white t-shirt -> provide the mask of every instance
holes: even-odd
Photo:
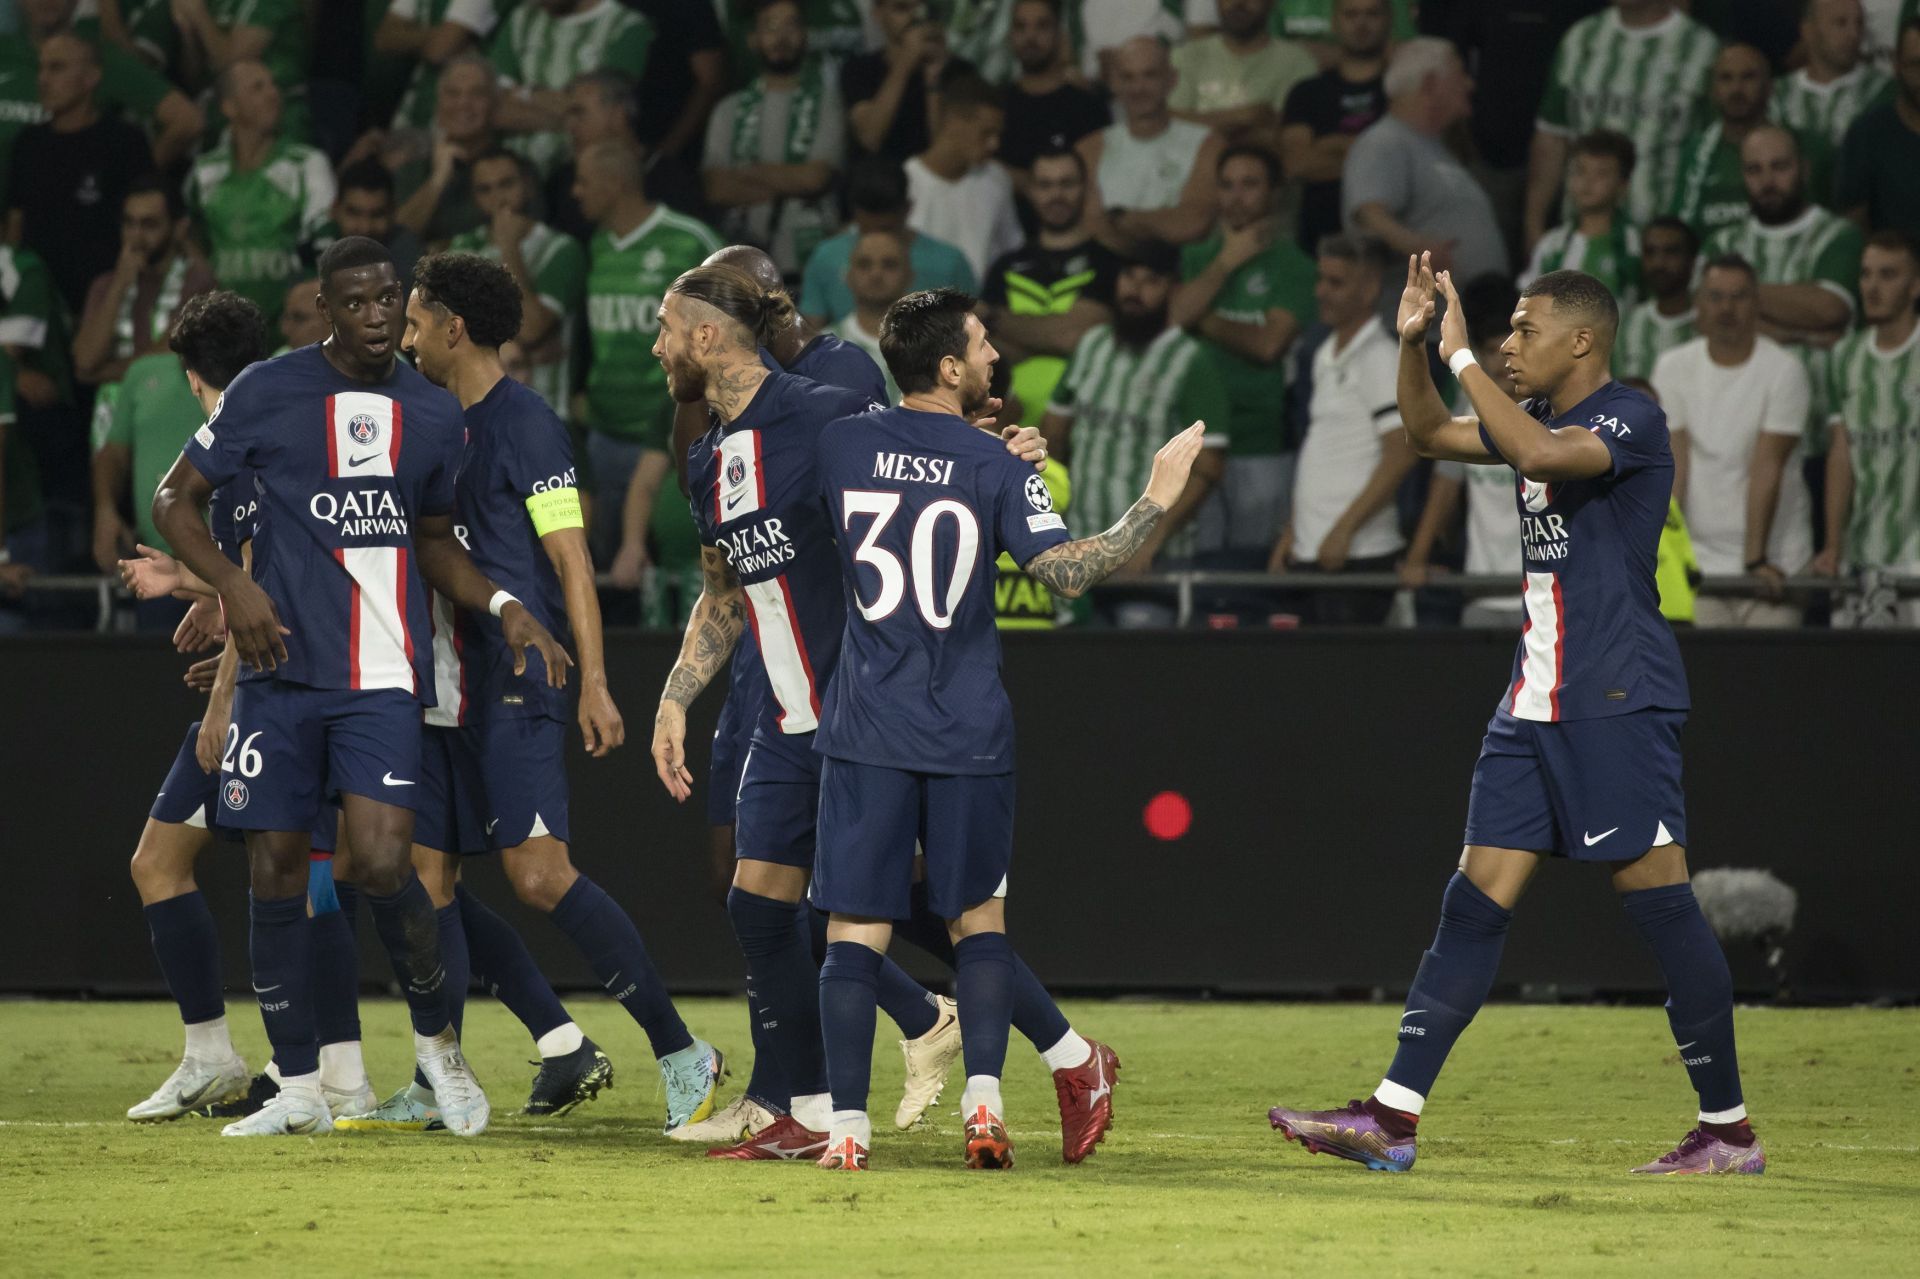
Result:
[[[952,182],[934,173],[917,155],[906,162],[911,208],[907,224],[916,231],[959,247],[967,258],[976,279],[984,279],[989,265],[1000,255],[1018,247],[1022,240],[1010,175],[998,161],[989,161]]]
[[[853,310],[827,326],[825,331],[835,335],[867,352],[883,372],[889,404],[898,404],[901,398],[899,390],[882,354],[878,334],[867,329],[862,325],[858,312]]]
[[[1687,432],[1688,480],[1682,503],[1699,569],[1708,574],[1744,573],[1747,500],[1752,461],[1761,433],[1802,438],[1809,405],[1809,386],[1802,363],[1772,339],[1760,335],[1748,360],[1735,368],[1718,365],[1709,358],[1706,338],[1696,338],[1661,355],[1651,377],[1672,432]],[[1813,554],[1810,498],[1801,472],[1802,448],[1797,444],[1784,466],[1767,549],[1768,560],[1786,572],[1797,572]]]
[[[1402,428],[1395,397],[1398,362],[1397,338],[1375,317],[1337,351],[1338,336],[1326,339],[1314,353],[1312,394],[1307,432],[1300,450],[1293,491],[1293,559],[1308,562],[1317,557],[1323,539],[1364,488],[1382,456],[1381,436]],[[1390,555],[1404,546],[1394,503],[1389,501],[1356,531],[1349,545],[1349,559]]]

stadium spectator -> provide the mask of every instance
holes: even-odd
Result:
[[[1151,470],[1155,453],[1174,433],[1198,420],[1208,424],[1205,447],[1184,490],[1123,573],[1146,572],[1164,549],[1176,561],[1191,554],[1191,537],[1181,535],[1223,473],[1227,440],[1221,427],[1230,417],[1214,357],[1204,343],[1169,321],[1168,306],[1178,275],[1177,253],[1171,246],[1150,243],[1125,260],[1117,278],[1112,320],[1089,329],[1075,348],[1040,427],[1051,452],[1073,467],[1072,528],[1082,537],[1110,528],[1127,510]],[[1165,625],[1173,615],[1157,600],[1150,605],[1122,604],[1117,616],[1122,625]]]
[[[911,207],[907,222],[913,230],[955,245],[964,253],[976,280],[996,257],[1020,244],[1021,234],[1010,176],[995,158],[1004,116],[996,90],[976,77],[951,78],[940,92],[938,122],[928,148],[905,163]]]
[[[942,25],[931,18],[922,0],[873,0],[872,13],[886,41],[883,49],[847,58],[840,68],[841,97],[848,110],[847,124],[854,156],[878,155],[900,162],[925,150],[930,140],[938,93],[950,77],[977,74],[972,64],[951,54]]]
[[[156,488],[206,415],[195,399],[178,359],[170,350],[143,354],[131,363],[103,422],[99,416],[91,468],[93,505],[92,559],[102,574],[117,575],[117,560],[134,555],[134,541],[165,551],[170,549],[153,525],[150,509]],[[173,629],[186,609],[176,601],[166,598],[140,602],[134,611],[141,629]],[[129,525],[121,512],[130,501],[135,523]]]
[[[167,349],[167,337],[180,306],[189,298],[214,287],[213,275],[204,262],[187,251],[185,226],[177,190],[165,180],[152,175],[132,181],[121,203],[117,258],[112,269],[93,278],[73,341],[72,354],[75,374],[81,382],[97,384],[119,381],[134,357]]]
[[[846,159],[845,116],[836,85],[808,55],[803,9],[798,0],[763,0],[757,10],[750,44],[760,60],[761,72],[741,90],[722,98],[707,124],[702,175],[706,200],[720,214],[718,228],[731,241],[765,245],[784,274],[797,277],[808,256],[837,223],[832,187]]]
[[[1623,310],[1612,354],[1614,373],[1621,379],[1650,379],[1657,357],[1695,336],[1693,278],[1700,240],[1689,225],[1677,218],[1661,217],[1648,224],[1641,234],[1640,271],[1645,299]]]
[[[1611,8],[1576,22],[1561,40],[1554,55],[1531,143],[1524,218],[1525,249],[1529,252],[1554,219],[1560,206],[1570,140],[1602,127],[1627,134],[1635,144],[1638,161],[1627,207],[1630,219],[1639,224],[1654,216],[1663,193],[1671,190],[1682,143],[1704,114],[1710,69],[1717,45],[1712,33],[1671,0],[1612,0]]]
[[[1189,39],[1172,50],[1170,59],[1177,78],[1170,102],[1174,115],[1219,131],[1231,141],[1253,141],[1277,150],[1282,109],[1294,87],[1320,72],[1312,56],[1292,41],[1277,38],[1268,31],[1275,0],[1218,0],[1219,29],[1214,33]]]
[[[657,563],[678,571],[697,558],[690,516],[683,501],[654,502],[670,466],[668,450],[674,409],[659,362],[650,353],[658,332],[657,311],[670,283],[722,246],[713,230],[652,200],[644,190],[640,153],[615,141],[590,144],[578,158],[576,196],[582,209],[600,228],[592,240],[586,289],[588,333],[593,359],[585,384],[587,461],[594,485],[590,529],[596,563],[608,563],[617,551],[640,569],[648,563],[645,541],[650,527],[661,541],[674,540]],[[631,540],[622,531],[631,480],[639,489],[637,519]]]
[[[514,367],[514,375],[538,393],[563,420],[569,415],[577,318],[585,303],[587,253],[579,241],[533,218],[534,188],[530,162],[500,147],[476,156],[471,168],[474,197],[484,225],[453,238],[449,249],[476,253],[505,265],[521,292],[521,328],[509,347],[502,347],[502,356]]]
[[[73,483],[86,472],[85,432],[74,407],[64,314],[45,265],[29,250],[0,242],[0,393],[0,417],[8,420],[0,456],[6,474],[0,482],[0,534],[9,555],[0,558],[8,586],[17,586],[24,573],[49,571],[62,556],[63,539],[48,514],[48,496],[64,499],[75,509],[84,501],[84,484]],[[15,627],[19,614],[0,614],[0,627]]]
[[[1222,152],[1217,169],[1219,221],[1211,236],[1181,251],[1181,282],[1168,305],[1171,322],[1195,334],[1212,349],[1230,413],[1223,430],[1230,443],[1220,495],[1200,513],[1197,535],[1200,550],[1249,557],[1254,565],[1272,546],[1285,517],[1294,459],[1279,410],[1288,389],[1288,355],[1304,327],[1314,320],[1314,265],[1291,237],[1284,235],[1276,210],[1280,171],[1271,151],[1240,143]]]
[[[655,196],[676,207],[687,196],[697,196],[697,170],[707,120],[728,88],[726,39],[713,4],[686,4],[679,0],[622,0],[650,21],[655,33],[637,89],[639,140],[648,162],[647,181]]]
[[[105,117],[132,119],[151,136],[152,167],[169,171],[192,151],[205,124],[201,111],[183,92],[119,44],[98,37],[76,23],[77,0],[21,0],[22,32],[0,40],[0,190],[4,190],[13,143],[23,129],[46,119],[36,75],[40,49],[55,36],[72,35],[85,41],[93,49],[101,74],[94,91],[94,105]]]
[[[898,404],[901,395],[881,352],[879,341],[880,321],[888,307],[909,291],[911,282],[908,238],[902,231],[880,230],[862,233],[856,242],[846,273],[846,283],[856,305],[824,330],[866,350],[884,373],[888,404]]]
[[[1865,11],[1862,40],[1866,62],[1877,70],[1897,75],[1898,47],[1906,22],[1920,14],[1920,5],[1913,0],[1862,0]]]
[[[1848,129],[1841,148],[1835,182],[1834,206],[1867,230],[1906,229],[1920,226],[1920,16],[1901,26],[1894,68],[1896,90],[1890,99],[1868,108]]]
[[[1021,197],[1032,199],[1026,185],[1035,158],[1043,152],[1069,147],[1110,122],[1110,112],[1104,99],[1069,77],[1070,55],[1062,24],[1060,0],[1013,0],[1005,45],[1019,71],[1002,91],[1006,118],[1002,131],[999,159],[1010,171]]]
[[[411,280],[414,265],[425,252],[418,236],[411,230],[396,223],[394,177],[377,159],[368,158],[342,168],[337,179],[338,191],[331,210],[331,226],[324,243],[346,236],[363,236],[383,244],[393,256],[397,275],[404,286]]]
[[[1346,156],[1355,138],[1383,115],[1387,107],[1384,82],[1389,21],[1387,0],[1334,0],[1331,31],[1339,56],[1327,69],[1293,87],[1285,101],[1279,136],[1281,156],[1288,179],[1302,184],[1297,229],[1300,246],[1311,254],[1321,237],[1339,231],[1341,223],[1341,182]]]
[[[27,581],[45,557],[45,535],[37,467],[24,435],[17,427],[11,359],[0,350],[0,635],[22,630],[21,613],[11,605],[20,596]]]
[[[44,41],[39,50],[39,103],[47,119],[22,130],[14,141],[6,198],[6,240],[32,248],[45,262],[66,305],[77,315],[95,276],[114,267],[121,202],[131,182],[149,170],[152,152],[138,129],[115,116],[103,116],[93,100],[102,74],[95,47],[74,34],[59,34]]]
[[[1779,627],[1799,624],[1802,609],[1779,600],[1780,579],[1805,568],[1813,554],[1810,502],[1798,465],[1808,417],[1809,392],[1806,371],[1794,355],[1760,331],[1761,285],[1752,266],[1736,254],[1712,257],[1703,271],[1697,299],[1700,336],[1669,351],[1657,360],[1652,381],[1668,420],[1675,462],[1674,488],[1687,522],[1699,568],[1707,575],[1753,575],[1756,593],[1749,597],[1702,595],[1695,604],[1699,626]]]
[[[1860,288],[1865,327],[1841,340],[1829,365],[1830,439],[1825,498],[1826,541],[1811,570],[1828,576],[1850,568],[1920,575],[1920,486],[1911,481],[1920,463],[1920,294],[1920,252],[1910,234],[1890,230],[1875,233],[1867,243],[1862,260]],[[1856,625],[1896,618],[1904,626],[1920,626],[1920,598],[1881,602],[1869,594],[1835,609],[1835,625]]]
[[[241,63],[256,62],[266,68],[283,101],[282,135],[291,140],[307,142],[310,123],[307,105],[308,42],[309,22],[302,0],[168,0],[181,36],[181,63],[187,83],[201,83],[210,78],[216,81]]]
[[[1632,141],[1623,134],[1604,129],[1581,137],[1573,145],[1567,187],[1571,219],[1547,232],[1536,244],[1530,261],[1517,282],[1522,288],[1539,276],[1559,269],[1578,269],[1599,279],[1611,290],[1623,312],[1637,297],[1640,281],[1641,234],[1627,218],[1623,206],[1636,159]]]
[[[70,403],[73,397],[69,327],[49,269],[29,248],[0,243],[0,347],[11,361],[15,401],[26,429],[33,411]]]
[[[278,322],[278,329],[284,345],[273,353],[279,354],[324,340],[329,332],[329,325],[320,312],[317,300],[321,285],[317,278],[309,278],[296,282],[287,289]]]
[[[1307,431],[1300,449],[1288,520],[1272,550],[1270,570],[1294,572],[1389,572],[1404,545],[1394,500],[1397,489],[1417,460],[1402,428],[1393,393],[1399,362],[1399,340],[1377,313],[1385,260],[1378,247],[1352,237],[1336,236],[1320,244],[1315,295],[1321,321],[1332,333],[1314,352],[1313,387]],[[1329,625],[1378,624],[1386,619],[1393,592],[1309,591],[1302,602],[1303,617],[1311,623]]]
[[[401,201],[394,220],[430,246],[442,245],[456,235],[481,225],[482,217],[473,197],[471,168],[473,159],[497,143],[491,122],[498,100],[491,65],[477,54],[464,54],[450,61],[437,76],[435,122],[428,155],[411,159],[395,173],[395,186]]]
[[[1069,22],[1080,32],[1081,73],[1089,80],[1103,84],[1118,96],[1117,74],[1124,47],[1134,40],[1149,40],[1166,49],[1186,36],[1186,26],[1180,14],[1185,6],[1165,4],[1163,0],[1071,0],[1074,9]]]
[[[1395,47],[1384,80],[1389,112],[1357,137],[1348,152],[1342,190],[1343,218],[1348,229],[1378,239],[1396,258],[1431,250],[1435,270],[1446,269],[1461,281],[1509,271],[1508,259],[1489,198],[1442,142],[1442,134],[1469,115],[1472,84],[1455,49],[1444,41],[1424,36]]]
[[[414,65],[392,118],[393,129],[430,130],[438,103],[437,82],[441,68],[458,55],[477,50],[498,25],[498,13],[493,0],[391,0],[373,35],[374,53],[410,60]]]
[[[1276,0],[1269,26],[1273,34],[1297,43],[1324,69],[1335,66],[1342,56],[1337,13],[1340,0]],[[1420,0],[1390,0],[1389,37],[1396,42],[1419,35]],[[1458,2],[1434,5],[1428,0],[1429,6],[1439,9],[1443,15],[1460,6]]]
[[[569,157],[554,169],[546,184],[546,205],[552,225],[583,242],[590,241],[595,231],[594,223],[583,215],[572,193],[578,157],[589,145],[605,141],[617,142],[644,155],[645,149],[638,139],[636,86],[630,77],[619,71],[600,70],[583,73],[570,82],[564,92],[563,120],[569,144]]]
[[[1093,180],[1089,222],[1097,239],[1123,254],[1150,239],[1178,245],[1202,238],[1212,225],[1215,214],[1215,172],[1224,140],[1203,126],[1173,117],[1169,103],[1176,79],[1164,42],[1143,36],[1123,43],[1113,54],[1111,83],[1121,119],[1081,140],[1076,146]]]
[[[1663,211],[1683,218],[1704,238],[1744,218],[1747,212],[1747,195],[1742,169],[1741,148],[1750,132],[1765,121],[1771,88],[1769,63],[1759,49],[1747,44],[1730,44],[1721,49],[1712,64],[1710,98],[1717,118],[1689,135],[1682,148]]]
[[[907,230],[914,290],[949,287],[973,293],[977,278],[964,253],[953,244],[910,230],[909,221],[912,208],[905,172],[900,165],[876,157],[853,162],[850,170],[847,194],[853,225],[822,242],[808,259],[802,278],[801,311],[815,329],[852,310],[855,304],[844,278],[856,238],[871,230]]]
[[[1113,287],[1120,261],[1090,236],[1085,220],[1087,181],[1078,154],[1061,148],[1035,157],[1029,189],[1035,214],[1036,232],[1023,244],[998,258],[988,269],[982,281],[983,320],[1009,374],[1009,421],[1043,412],[1072,352],[1089,328],[1110,319]]]
[[[186,201],[198,231],[209,250],[215,277],[224,286],[255,302],[270,319],[276,315],[287,284],[302,273],[302,249],[318,235],[336,196],[335,179],[323,153],[280,134],[282,98],[264,64],[244,59],[227,66],[216,85],[222,113],[230,125],[227,139],[196,160],[186,182]]]
[[[1865,60],[1862,39],[1864,16],[1860,0],[1807,0],[1800,24],[1801,47],[1805,50],[1806,65],[1775,80],[1769,114],[1772,120],[1794,130],[1816,158],[1813,186],[1817,202],[1833,208],[1832,193],[1833,165],[1850,124],[1888,93],[1891,77],[1887,72],[1872,66]]]
[[[596,70],[616,70],[638,82],[644,73],[655,34],[651,21],[614,0],[532,0],[513,9],[489,45],[488,57],[508,87],[494,105],[492,123],[499,131],[516,135],[513,148],[527,155],[544,175],[552,172],[567,155],[567,136],[562,132],[569,84],[584,73]]]

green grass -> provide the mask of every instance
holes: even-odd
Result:
[[[877,1136],[872,1174],[834,1177],[807,1166],[715,1163],[660,1137],[657,1077],[640,1036],[616,1008],[578,1000],[620,1070],[617,1089],[559,1122],[507,1116],[531,1077],[524,1035],[496,1005],[478,999],[468,1023],[468,1050],[497,1104],[495,1127],[478,1140],[394,1135],[228,1141],[206,1120],[140,1128],[119,1117],[172,1069],[180,1035],[171,1004],[0,1003],[0,1275],[315,1271],[324,1274],[819,1274],[838,1277],[947,1273],[1086,1275],[1268,1273],[1467,1275],[1914,1273],[1920,1245],[1920,1083],[1913,1064],[1920,1012],[1748,1010],[1740,1021],[1746,1083],[1772,1165],[1763,1179],[1630,1179],[1623,1170],[1670,1147],[1690,1125],[1694,1104],[1658,1010],[1491,1007],[1461,1044],[1426,1119],[1417,1171],[1394,1177],[1303,1152],[1267,1128],[1269,1104],[1336,1104],[1371,1087],[1391,1050],[1394,1010],[1378,1006],[1078,1003],[1067,1010],[1082,1030],[1112,1041],[1126,1065],[1116,1097],[1119,1127],[1084,1167],[1060,1164],[1051,1090],[1041,1063],[1016,1036],[1006,1097],[1021,1164],[1011,1175],[969,1174],[958,1167],[958,1120],[946,1105],[928,1130]],[[382,1095],[403,1080],[408,1040],[398,1005],[367,1006],[370,1066]],[[744,1045],[739,1004],[687,1001],[688,1022],[724,1046]],[[891,1114],[900,1076],[897,1050],[878,1045],[874,1109]],[[257,1065],[266,1055],[257,1022],[236,1003],[244,1053]]]

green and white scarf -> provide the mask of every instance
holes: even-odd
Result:
[[[817,135],[823,92],[823,79],[818,60],[809,60],[800,76],[789,112],[781,164],[800,164],[808,160]],[[762,116],[765,94],[764,77],[756,77],[742,90],[731,137],[730,161],[737,165],[764,163],[759,152]]]
[[[149,341],[157,343],[168,334],[172,315],[179,307],[187,271],[187,260],[185,254],[175,253],[156,295],[149,323]],[[141,346],[135,332],[134,310],[139,288],[128,289],[121,302],[115,325],[115,359],[131,358],[139,353]]]

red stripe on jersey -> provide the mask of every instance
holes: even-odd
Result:
[[[414,642],[411,630],[408,603],[408,549],[396,547],[396,592],[398,617],[402,631],[405,655],[409,666],[410,683],[416,692],[418,681],[414,671]],[[394,455],[397,461],[399,406],[397,400],[394,405]]]
[[[456,722],[463,725],[467,722],[468,694],[463,640],[457,616],[451,629],[451,640],[455,655],[458,678],[459,701],[456,716]]]
[[[1552,721],[1560,721],[1560,690],[1564,683],[1564,647],[1567,627],[1561,581],[1557,573],[1553,577],[1552,592],[1555,606],[1554,669],[1553,674],[1554,684],[1549,691],[1550,717]]]
[[[348,675],[350,688],[357,689],[361,688],[360,651],[360,619],[361,589],[358,580],[348,572],[347,578],[350,589],[347,614],[348,620]],[[334,550],[334,556],[345,572],[346,567],[344,547]]]
[[[1510,713],[1516,713],[1518,709],[1518,700],[1525,683],[1525,663],[1524,656],[1526,649],[1525,639],[1532,626],[1532,616],[1524,609],[1524,597],[1529,585],[1523,574],[1523,626],[1520,639],[1520,651],[1522,655],[1519,665],[1519,672],[1509,692],[1509,703]]]
[[[399,473],[402,427],[402,405],[400,399],[390,399],[391,411],[391,438],[388,452],[391,471],[396,477]],[[402,551],[400,576],[403,582],[405,575],[405,555]],[[402,606],[402,619],[406,617],[403,587]],[[408,652],[411,657],[411,637],[408,636]]]
[[[785,609],[794,643],[807,679],[809,703],[817,720],[821,710],[818,682],[813,670],[798,617],[792,592],[787,577],[783,574],[777,578],[785,604]]]
[[[335,409],[335,397],[330,395],[325,398],[325,430],[327,446],[329,477],[339,478],[341,474],[338,455],[337,436],[334,419]]]
[[[749,447],[752,453],[755,484],[756,488],[756,510],[766,510],[767,499],[759,434],[759,430],[749,432]]]

